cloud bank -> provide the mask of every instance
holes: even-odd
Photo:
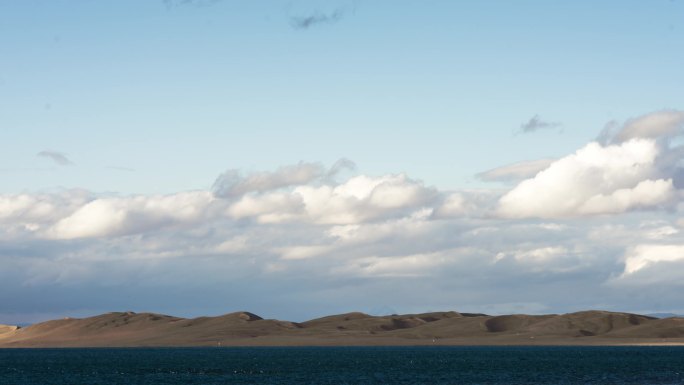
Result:
[[[307,161],[249,174],[232,168],[218,176],[212,189],[160,195],[105,195],[77,189],[46,193],[0,194],[0,297],[6,312],[31,318],[32,309],[41,308],[45,317],[125,309],[163,311],[187,315],[245,309],[285,318],[301,319],[325,313],[392,308],[405,312],[447,309],[496,312],[557,312],[593,308],[640,311],[684,309],[660,308],[658,304],[676,303],[684,268],[681,176],[682,112],[665,110],[628,120],[600,141],[590,142],[565,157],[513,164],[479,174],[480,179],[512,183],[507,189],[445,191],[404,173],[369,175],[353,171],[353,163],[345,159],[329,167]]]

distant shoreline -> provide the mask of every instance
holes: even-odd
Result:
[[[29,349],[149,349],[183,349],[187,348],[192,349],[218,349],[241,348],[350,348],[394,348],[411,347],[428,348],[432,347],[437,348],[461,347],[465,348],[472,347],[490,347],[494,348],[499,347],[503,348],[554,347],[563,348],[568,347],[587,348],[610,347],[684,347],[684,341],[680,342],[667,342],[663,343],[653,342],[625,343],[594,343],[590,344],[564,343],[536,344],[502,344],[480,343],[434,344],[334,344],[271,344],[242,344],[217,346],[205,345],[132,345],[120,346],[116,345],[110,346],[106,345],[94,346],[10,346],[0,345],[0,350]]]

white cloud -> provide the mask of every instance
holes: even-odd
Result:
[[[395,245],[424,237],[434,233],[438,223],[430,220],[432,209],[421,209],[405,217],[391,219],[380,222],[328,226],[323,224],[316,227],[328,229],[320,233],[319,238],[312,237],[314,242],[324,242],[320,244],[305,244],[274,249],[283,260],[307,259],[317,257],[331,257],[346,258],[356,254],[361,250],[374,249],[373,253],[381,254],[388,250],[393,253],[396,247],[387,247],[387,244]],[[306,239],[307,243],[311,243],[312,239]]]
[[[59,239],[100,238],[115,237],[159,231],[169,227],[188,226],[204,221],[211,223],[224,220],[235,221],[251,219],[260,224],[296,223],[319,225],[334,225],[357,224],[410,216],[416,211],[424,210],[428,217],[439,200],[439,192],[401,174],[376,177],[361,175],[353,177],[342,183],[321,179],[310,185],[303,184],[276,191],[249,192],[236,199],[221,199],[209,191],[194,191],[166,195],[144,196],[99,196],[80,190],[47,194],[0,194],[0,223],[4,223],[0,236],[15,237],[21,233],[36,238]],[[327,175],[337,173],[340,167],[335,166]]]
[[[27,193],[19,194],[4,194],[0,195],[0,222],[23,222],[27,221],[46,222],[52,221],[74,210],[79,206],[90,200],[90,194],[82,190],[68,190],[63,192],[53,193],[31,194]]]
[[[496,168],[475,175],[480,179],[486,181],[515,182],[535,176],[539,172],[549,167],[556,159],[543,159],[519,162],[512,164]]]
[[[253,217],[262,222],[287,222],[298,221],[322,224],[351,224],[404,215],[409,211],[430,204],[437,192],[432,189],[424,187],[422,183],[410,179],[402,174],[377,177],[361,175],[353,177],[341,184],[316,186],[306,185],[297,186],[291,191],[246,195],[230,207],[229,214],[237,218]]]
[[[669,206],[680,198],[675,173],[679,159],[676,141],[660,140],[677,134],[677,129],[654,129],[629,129],[641,136],[654,132],[661,135],[589,144],[563,159],[520,163],[492,170],[482,179],[511,181],[528,178],[507,192],[496,190],[440,191],[404,174],[358,175],[343,180],[337,172],[352,165],[344,162],[328,169],[311,162],[253,174],[228,173],[217,180],[216,190],[151,196],[100,196],[86,192],[0,195],[0,294],[18,286],[35,287],[40,299],[49,289],[84,283],[92,288],[97,305],[106,285],[117,290],[137,281],[151,290],[161,283],[184,292],[178,297],[208,300],[207,292],[216,293],[222,307],[251,307],[268,297],[279,303],[307,304],[314,296],[358,299],[362,301],[406,304],[413,295],[421,305],[425,298],[442,298],[432,309],[461,309],[467,305],[503,309],[522,298],[555,311],[590,307],[602,303],[629,307],[635,298],[606,283],[613,277],[641,289],[647,302],[661,294],[638,279],[649,276],[656,283],[665,271],[684,265],[684,233],[674,211],[646,210]],[[18,299],[9,309],[24,306]],[[55,295],[48,299],[69,298]]]
[[[629,120],[623,125],[611,124],[601,133],[599,141],[589,143],[572,154],[553,162],[532,177],[521,182],[499,200],[497,215],[511,218],[536,217],[547,218],[607,214],[617,214],[638,209],[655,209],[675,204],[681,194],[678,190],[684,181],[684,170],[681,161],[684,156],[684,148],[677,140],[684,132],[684,111],[663,110]],[[482,173],[489,178],[516,172],[517,167],[504,168]]]
[[[379,257],[375,256],[356,259],[350,262],[345,266],[335,269],[339,273],[364,276],[381,277],[413,277],[425,275],[431,270],[443,264],[448,263],[449,259],[441,253],[426,253],[401,256],[387,257]]]
[[[424,187],[422,183],[410,179],[403,174],[397,174],[374,178],[362,175],[351,178],[347,182],[334,187],[328,186],[317,187],[305,186],[298,187],[294,192],[302,197],[309,218],[316,223],[335,224],[353,224],[381,218],[398,216],[428,204],[435,194],[434,190]]]
[[[214,198],[210,192],[199,191],[160,196],[142,196],[98,198],[82,206],[72,214],[60,220],[46,232],[49,238],[66,239],[115,236],[156,230],[171,225],[196,222],[203,218]]]
[[[653,207],[670,202],[675,195],[675,193],[671,179],[665,180],[647,180],[640,182],[633,188],[624,188],[612,191],[609,195],[600,194],[590,197],[581,208],[579,212],[582,214],[592,214],[621,213],[636,208],[649,207]]]
[[[227,211],[229,216],[236,219],[249,218],[254,218],[261,223],[274,223],[291,222],[301,218],[303,214],[304,206],[301,197],[287,192],[275,192],[259,195],[248,195],[244,196],[238,201],[232,204]]]
[[[417,235],[430,233],[433,229],[433,224],[429,219],[431,213],[431,209],[423,209],[412,213],[410,215],[377,223],[342,225],[333,226],[326,232],[329,236],[335,238],[339,241],[348,244],[354,244],[374,242],[394,236],[399,236],[407,238],[413,237]]]
[[[589,269],[597,265],[597,261],[592,256],[588,254],[583,245],[575,245],[567,238],[554,241],[546,241],[541,237],[533,241],[529,236],[530,241],[515,245],[511,245],[511,250],[505,249],[496,253],[491,261],[491,265],[499,265],[513,271],[526,271],[530,273],[561,274],[573,273]]]
[[[679,230],[671,226],[664,226],[658,227],[647,231],[645,237],[648,239],[656,240],[660,240],[668,238],[679,233]]]
[[[82,190],[68,190],[50,194],[46,193],[34,194],[25,193],[21,194],[4,194],[0,195],[0,230],[0,235],[12,237],[22,234],[38,234],[51,226],[57,221],[67,216],[92,199],[91,194]]]
[[[628,251],[625,257],[625,264],[623,276],[628,276],[657,263],[662,262],[671,262],[684,260],[684,245],[669,245],[646,244],[635,246]]]
[[[334,248],[330,245],[312,245],[310,246],[300,246],[288,247],[276,250],[276,251],[280,253],[282,260],[291,260],[306,259],[319,256],[324,255],[332,250]]]
[[[516,260],[521,261],[528,261],[540,263],[546,262],[552,259],[560,257],[565,255],[569,252],[565,247],[559,246],[550,246],[548,247],[538,248],[530,250],[516,251],[513,255]]]
[[[244,251],[249,250],[249,239],[245,236],[236,236],[236,237],[226,240],[222,242],[215,246],[213,251],[220,253],[228,253],[230,254]]]
[[[450,218],[454,217],[463,216],[468,210],[468,204],[465,198],[462,194],[458,193],[452,193],[447,195],[442,204],[438,206],[435,210],[434,215],[435,218]]]
[[[656,162],[660,149],[653,139],[633,139],[620,144],[603,146],[595,142],[590,143],[573,154],[558,160],[532,178],[522,182],[502,197],[499,202],[498,213],[505,217],[564,217],[595,214],[619,213],[635,209],[661,206],[670,203],[675,194],[672,179],[658,179],[659,172]]]
[[[11,221],[22,220],[26,221],[41,220],[48,217],[53,216],[57,208],[50,198],[26,194],[13,194],[9,195],[4,195],[0,196],[0,220],[5,221]]]

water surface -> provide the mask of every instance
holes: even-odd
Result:
[[[436,383],[471,384],[684,384],[684,347],[312,347],[250,348],[161,348],[101,349],[0,349],[0,383],[7,384],[299,384],[419,384]]]

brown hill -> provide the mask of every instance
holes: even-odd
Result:
[[[684,338],[684,318],[678,317],[672,317],[674,318],[658,319],[628,327],[608,333],[609,337],[621,338],[619,337],[638,338],[654,338],[669,339]]]
[[[3,325],[0,324],[0,338],[3,334],[12,332],[18,329],[18,327],[17,326]]]
[[[190,319],[150,313],[117,312],[81,319],[68,318],[44,322],[24,328],[0,325],[0,347],[156,346],[307,345],[430,345],[434,344],[455,345],[585,344],[589,345],[626,344],[684,343],[684,318],[659,319],[635,314],[598,311],[586,311],[559,315],[512,315],[496,316],[451,312],[379,316],[373,316],[362,313],[350,313],[319,318],[300,323],[262,318],[249,312],[239,312],[213,317],[201,317]]]

